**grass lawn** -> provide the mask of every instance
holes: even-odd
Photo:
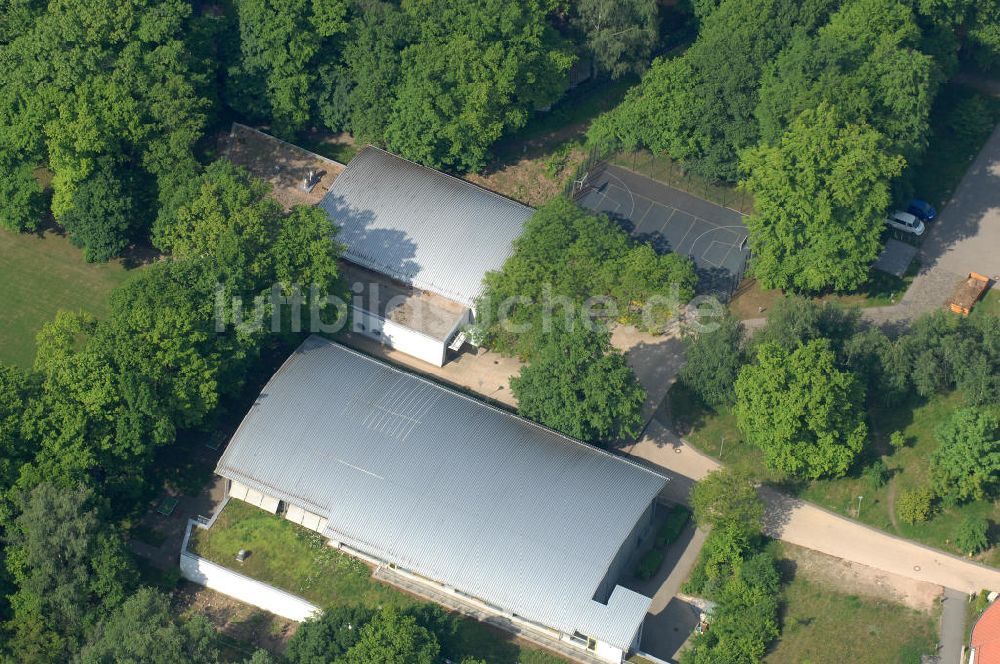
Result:
[[[937,446],[933,430],[963,403],[960,393],[952,393],[893,408],[872,407],[868,414],[871,441],[851,473],[844,478],[806,482],[788,481],[781,473],[765,468],[762,452],[745,441],[736,426],[735,417],[729,412],[717,413],[707,408],[682,385],[678,384],[669,391],[668,401],[673,421],[687,441],[711,457],[719,459],[728,465],[743,469],[762,480],[847,517],[859,520],[877,528],[957,554],[963,554],[950,542],[956,525],[967,515],[988,518],[995,530],[1000,521],[1000,503],[978,501],[958,506],[938,505],[931,519],[924,523],[909,525],[897,520],[894,513],[895,497],[905,490],[927,485],[929,481],[929,456]],[[861,474],[861,469],[880,456],[884,459],[891,477],[886,485],[875,489]],[[1000,547],[996,546],[976,557],[979,561],[1000,567]],[[889,436],[896,430],[902,431],[909,442],[906,447],[894,451],[889,444]],[[858,510],[858,496],[862,496],[860,514]]]
[[[993,288],[985,294],[980,302],[974,306],[974,310],[981,313],[996,316],[1000,316],[1000,290]]]
[[[118,260],[103,264],[85,263],[81,250],[71,245],[67,238],[50,229],[38,234],[18,234],[0,229],[0,302],[0,362],[30,367],[35,356],[35,337],[43,324],[53,319],[58,310],[83,310],[100,316],[108,312],[109,293],[131,275]]]
[[[782,616],[782,633],[764,660],[768,664],[830,664],[848,662],[871,664],[920,664],[921,655],[933,652],[936,641],[936,616],[887,601],[840,592],[828,582],[797,571],[790,579],[786,578]]]
[[[421,600],[373,579],[370,568],[363,562],[329,547],[320,535],[279,517],[237,500],[231,500],[211,529],[193,531],[190,548],[199,555],[247,575],[298,595],[322,607],[349,604],[359,604],[373,608],[380,607],[414,608],[424,604]],[[529,648],[513,641],[511,636],[476,621],[461,619],[456,621],[455,633],[442,640],[443,654],[456,662],[472,655],[497,664],[557,664],[565,661],[545,651]],[[235,555],[242,547],[251,553],[243,564],[235,562]]]
[[[812,299],[817,302],[834,302],[844,306],[872,307],[892,305],[902,297],[918,272],[920,267],[919,261],[914,260],[902,278],[876,270],[871,271],[869,281],[856,291],[850,293],[822,295]],[[729,304],[730,311],[742,320],[764,317],[785,296],[783,292],[777,289],[764,290],[756,280],[748,279],[740,287]]]

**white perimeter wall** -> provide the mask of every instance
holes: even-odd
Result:
[[[359,333],[381,342],[392,348],[410,355],[438,367],[443,366],[446,356],[447,346],[444,340],[438,340],[383,318],[366,310],[352,306],[353,314],[352,331]]]
[[[320,608],[296,596],[228,569],[189,552],[185,551],[181,553],[180,564],[181,575],[186,579],[283,617],[300,622],[320,612]]]

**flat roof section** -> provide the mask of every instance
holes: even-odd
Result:
[[[233,163],[246,169],[254,176],[272,184],[272,196],[287,210],[296,205],[315,205],[323,198],[345,166],[340,163],[286,142],[255,129],[234,122],[225,144],[224,154]],[[308,192],[302,188],[303,180],[308,178],[311,170],[318,181]]]
[[[651,600],[618,585],[605,605],[593,599],[615,557],[668,479],[636,463],[571,438],[316,336],[306,340],[270,379],[231,440],[215,471],[220,475],[329,518],[324,535],[354,549],[456,589],[510,613],[572,635],[575,630],[626,650],[646,615]]]
[[[444,342],[468,311],[468,307],[442,296],[401,283],[381,274],[342,260],[341,265],[342,276],[351,292],[352,304],[359,303],[361,308],[393,322]]]

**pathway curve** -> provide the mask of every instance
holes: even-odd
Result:
[[[766,504],[765,531],[768,535],[794,544],[911,579],[929,582],[966,593],[977,592],[982,589],[1000,589],[1000,569],[993,568],[891,535],[835,514],[811,503],[787,496],[767,487],[762,487],[760,493]],[[700,453],[654,418],[639,441],[623,450],[632,456],[646,461],[664,471],[672,480],[668,486],[672,498],[685,500],[692,484],[720,466],[718,462]]]

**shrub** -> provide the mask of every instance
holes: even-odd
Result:
[[[989,607],[990,603],[989,597],[990,591],[986,589],[983,589],[977,594],[973,604],[973,611],[976,616],[980,615]]]
[[[879,489],[887,483],[889,476],[889,472],[883,459],[878,459],[864,469],[863,474],[864,478],[873,489]]]
[[[964,552],[971,555],[981,552],[989,547],[988,528],[988,523],[986,519],[980,517],[968,516],[959,523],[955,531],[954,538],[955,545]]]
[[[896,507],[897,515],[906,523],[911,525],[927,521],[931,515],[933,495],[930,489],[925,487],[904,491],[899,496],[896,501]]]
[[[902,431],[894,431],[890,436],[889,442],[892,448],[897,451],[905,447],[908,441]]]
[[[674,505],[668,514],[664,523],[657,533],[655,543],[657,547],[661,548],[669,545],[676,541],[687,524],[691,513],[689,509],[682,505]]]
[[[662,551],[658,549],[652,549],[643,556],[636,569],[635,575],[640,579],[645,580],[650,578],[656,574],[664,560],[664,555]]]

